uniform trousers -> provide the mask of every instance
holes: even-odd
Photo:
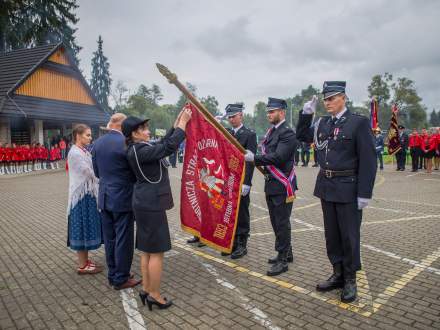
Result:
[[[250,215],[249,211],[250,199],[249,194],[241,197],[240,205],[238,215],[238,219],[236,231],[235,236],[243,239],[247,239],[249,237],[250,227]]]
[[[111,285],[120,285],[126,282],[130,275],[130,269],[132,264],[134,248],[134,217],[132,212],[113,212],[105,210],[100,211],[105,248],[106,260],[108,268],[108,279]]]
[[[414,147],[410,149],[410,151],[412,162],[412,170],[418,170],[419,166],[419,158],[421,155],[421,149],[418,147]]]
[[[286,194],[282,195],[266,195],[266,200],[269,212],[271,224],[275,234],[275,250],[279,253],[286,253],[290,250],[291,246],[291,226],[290,219],[292,208],[293,203],[286,203]]]
[[[321,198],[321,203],[323,212],[326,246],[328,257],[332,265],[342,263],[345,278],[353,278],[357,271],[361,269],[360,250],[360,230],[362,218],[362,210],[358,210],[357,202],[347,203],[338,203],[326,201]]]

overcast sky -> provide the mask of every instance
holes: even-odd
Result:
[[[109,59],[113,81],[122,80],[132,91],[141,83],[148,85],[155,83],[162,88],[165,103],[175,103],[180,93],[162,77],[155,67],[156,61],[164,64],[177,74],[181,81],[189,81],[197,86],[199,96],[214,95],[223,109],[229,102],[244,101],[247,111],[252,111],[256,101],[266,101],[268,96],[284,98],[295,95],[310,84],[321,89],[324,80],[347,80],[347,94],[356,104],[367,100],[367,87],[373,75],[389,72],[396,76],[405,76],[414,80],[420,96],[431,112],[433,107],[440,110],[440,1],[418,0],[318,1],[216,0],[79,0],[77,40],[83,48],[80,54],[82,70],[90,77],[90,63],[98,35],[102,35],[104,52]]]

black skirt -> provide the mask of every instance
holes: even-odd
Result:
[[[142,252],[153,253],[159,253],[171,250],[171,241],[166,212],[164,211],[143,211],[134,209],[134,212],[136,224],[136,248]]]
[[[435,154],[435,150],[431,150],[425,153],[424,154],[424,158],[431,159],[433,158]]]

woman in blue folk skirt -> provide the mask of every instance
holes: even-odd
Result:
[[[67,244],[71,249],[76,251],[78,256],[78,267],[77,271],[79,275],[90,274],[95,274],[102,271],[102,267],[90,260],[88,256],[88,251],[98,249],[102,244],[101,222],[97,207],[98,180],[94,175],[92,164],[91,154],[86,147],[91,143],[91,130],[87,125],[79,124],[74,127],[73,132],[73,138],[74,144],[70,150],[68,156],[69,180],[69,196],[67,213],[68,221],[68,240]]]

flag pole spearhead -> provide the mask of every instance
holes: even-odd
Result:
[[[176,74],[171,72],[167,67],[159,63],[156,63],[156,65],[160,73],[167,78],[168,82],[172,84],[176,82],[177,80],[177,76]]]

